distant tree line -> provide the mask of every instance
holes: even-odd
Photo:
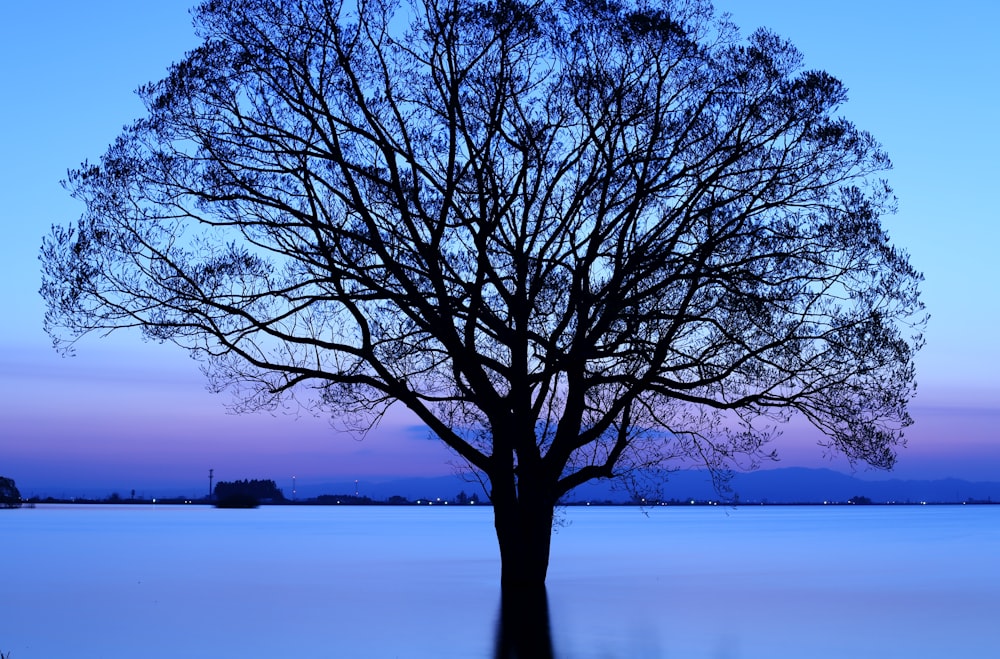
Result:
[[[8,509],[21,507],[22,503],[21,495],[13,479],[4,477],[0,477],[0,508],[6,508]]]
[[[235,496],[244,497],[250,497],[258,501],[284,502],[285,498],[282,492],[271,479],[263,480],[254,479],[250,480],[243,479],[230,482],[220,481],[215,485],[214,494],[217,501],[224,501]]]

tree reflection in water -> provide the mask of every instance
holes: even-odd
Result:
[[[502,589],[500,609],[497,625],[494,659],[554,659],[555,655],[552,641],[547,593],[544,585],[540,587],[506,587]]]

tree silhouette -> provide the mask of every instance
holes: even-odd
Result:
[[[9,509],[16,508],[20,508],[22,504],[22,500],[21,495],[13,479],[5,477],[0,477],[0,508],[5,508]]]
[[[240,409],[270,408],[289,395],[366,429],[397,402],[410,409],[483,480],[492,501],[505,585],[545,583],[554,506],[569,490],[592,479],[659,473],[678,459],[696,459],[717,470],[770,456],[766,442],[789,415],[802,414],[846,457],[889,468],[903,436],[923,322],[916,270],[890,242],[879,219],[895,202],[880,174],[891,164],[873,137],[835,114],[847,95],[842,83],[822,71],[805,70],[794,46],[764,30],[743,38],[705,2],[613,0],[374,0],[208,0],[194,14],[203,42],[158,82],[140,89],[149,113],[126,129],[97,164],[85,163],[70,174],[66,186],[87,208],[75,227],[55,226],[42,248],[46,328],[65,350],[82,334],[137,326],[151,339],[176,342],[203,360],[214,388],[235,391]]]

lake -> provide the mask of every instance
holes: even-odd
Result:
[[[0,650],[15,659],[492,658],[499,614],[499,562],[490,509],[483,507],[265,507],[254,510],[219,510],[201,506],[43,506],[0,512]],[[553,545],[548,591],[552,646],[559,659],[714,658],[1000,657],[1000,506],[959,506],[663,507],[642,512],[635,508],[575,507],[562,510]]]

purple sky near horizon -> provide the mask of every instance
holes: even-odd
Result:
[[[5,156],[0,174],[4,239],[0,243],[0,289],[7,320],[0,329],[0,475],[13,477],[25,493],[69,494],[97,489],[165,494],[201,492],[210,467],[218,479],[273,478],[281,483],[296,475],[301,483],[451,473],[453,456],[402,413],[392,415],[363,442],[337,430],[328,420],[304,414],[227,414],[228,396],[208,394],[197,365],[180,348],[144,342],[129,334],[83,340],[74,359],[57,356],[42,330],[38,248],[51,223],[71,223],[82,210],[58,185],[68,169],[86,159],[97,160],[121,128],[143,112],[133,89],[164,74],[166,67],[197,43],[188,16],[189,0],[169,0],[137,6],[123,0],[5,3],[0,10],[0,73],[6,101],[0,105],[0,128]],[[768,26],[800,47],[808,68],[822,68],[841,78],[852,92],[842,113],[880,139],[895,163],[888,176],[900,200],[900,213],[884,220],[894,240],[926,275],[924,298],[931,316],[927,346],[917,359],[919,391],[911,409],[916,422],[893,474],[861,472],[863,477],[1000,479],[1000,344],[997,340],[1000,310],[996,288],[1000,267],[993,253],[1000,237],[997,205],[993,203],[1000,143],[996,100],[1000,82],[1000,43],[992,32],[1000,19],[1000,9],[992,3],[957,0],[944,8],[936,3],[878,3],[847,0],[835,4],[769,0],[717,2],[747,34],[759,26]],[[813,431],[793,423],[776,444],[783,460],[775,466],[847,467],[841,459],[824,459]]]

